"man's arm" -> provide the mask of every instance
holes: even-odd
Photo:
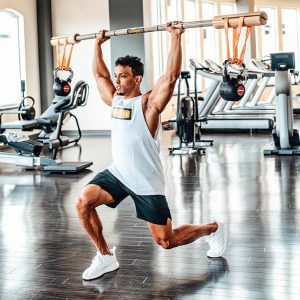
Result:
[[[101,46],[105,41],[109,39],[104,36],[105,31],[103,30],[104,31],[100,31],[95,43],[95,47],[93,61],[93,72],[96,82],[98,90],[102,99],[107,105],[111,106],[113,97],[116,90],[110,76],[110,74],[106,65],[103,59],[102,49]]]
[[[176,25],[178,22],[171,22],[167,24],[167,29],[171,34],[171,44],[169,53],[168,58],[166,70],[165,74],[160,77],[149,96],[147,103],[147,110],[150,110],[150,114],[155,113],[160,114],[164,109],[172,97],[176,82],[180,74],[181,68],[182,57],[181,40],[181,36],[185,29],[177,29],[172,27],[172,25]]]

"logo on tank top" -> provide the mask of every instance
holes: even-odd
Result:
[[[112,114],[112,118],[116,119],[131,120],[132,110],[132,109],[125,108],[121,108],[113,107]]]

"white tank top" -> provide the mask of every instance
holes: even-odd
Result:
[[[119,180],[137,195],[165,195],[165,190],[164,175],[162,165],[159,154],[159,145],[161,126],[159,126],[154,139],[152,136],[145,121],[142,107],[142,96],[126,99],[122,96],[114,96],[112,104],[112,122],[111,128],[112,150],[113,164],[109,167],[109,171]]]

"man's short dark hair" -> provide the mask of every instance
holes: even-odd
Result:
[[[142,63],[140,58],[133,56],[127,55],[124,57],[120,57],[116,60],[115,65],[116,66],[120,65],[123,66],[127,66],[131,67],[133,75],[136,76],[140,75],[141,76],[143,77],[144,71],[144,64]]]

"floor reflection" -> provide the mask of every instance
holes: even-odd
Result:
[[[162,155],[166,177],[166,193],[175,227],[186,223],[203,224],[215,217],[226,221],[229,227],[229,245],[223,259],[210,261],[206,256],[208,245],[201,239],[191,244],[167,251],[162,249],[154,243],[145,222],[137,219],[133,202],[127,199],[115,211],[105,206],[97,209],[102,219],[109,246],[117,245],[117,253],[121,269],[90,283],[83,283],[81,277],[83,271],[90,263],[95,253],[95,248],[80,225],[74,204],[75,199],[82,188],[97,172],[102,170],[111,163],[109,137],[83,138],[81,159],[86,161],[93,160],[94,164],[89,172],[77,175],[46,174],[0,165],[0,269],[0,299],[155,299],[267,299],[299,299],[300,257],[300,221],[299,217],[300,199],[300,157],[264,157],[262,152],[271,138],[263,135],[214,135],[214,147],[208,147],[205,155],[168,155],[169,133],[165,133]],[[79,148],[69,149],[63,153],[64,160],[77,160]]]
[[[0,268],[5,276],[6,280],[0,280],[0,289],[2,293],[7,292],[17,293],[28,286],[32,287],[32,282],[42,282],[47,284],[53,280],[47,275],[44,279],[42,274],[49,274],[55,267],[66,261],[73,255],[73,251],[69,253],[65,251],[71,245],[70,240],[66,245],[65,242],[70,237],[69,232],[70,216],[67,212],[68,208],[68,202],[71,189],[74,183],[74,179],[79,180],[85,176],[84,174],[73,176],[65,176],[49,174],[42,174],[39,172],[27,171],[15,169],[15,173],[10,170],[1,170],[0,195],[1,195],[0,208],[0,227],[1,231],[0,248]],[[39,278],[43,278],[44,280],[40,281]]]
[[[213,289],[214,284],[216,283],[228,273],[229,269],[227,261],[225,258],[215,258],[213,259],[209,259],[206,266],[207,271],[199,271],[199,275],[194,275],[183,278],[183,276],[172,276],[172,278],[163,276],[156,272],[153,276],[146,277],[144,281],[140,282],[139,283],[138,278],[133,282],[131,278],[127,283],[127,286],[120,291],[121,299],[129,299],[130,297],[134,298],[133,289],[140,289],[143,293],[143,299],[162,299],[166,298],[171,299],[178,299],[185,296],[198,294],[201,295],[203,289],[207,289],[202,293],[206,294]],[[97,292],[96,294],[103,296],[104,300],[106,295],[108,296],[113,287],[119,286],[126,281],[126,275],[125,277],[121,270],[108,274],[107,274],[95,281],[83,281],[83,285],[87,287],[91,287],[95,288]]]

